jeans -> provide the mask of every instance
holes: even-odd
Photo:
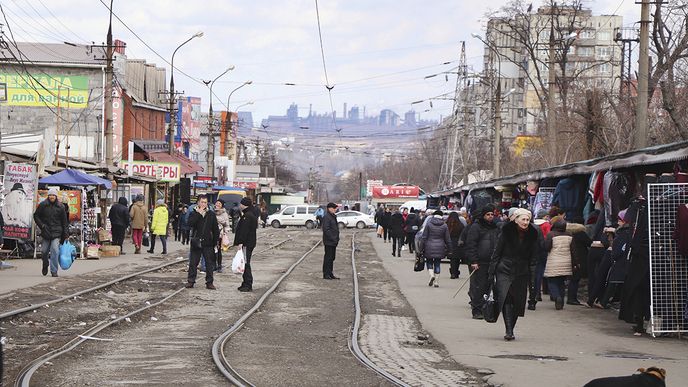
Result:
[[[325,253],[324,251],[323,268],[323,277],[333,276],[333,264],[336,258],[336,246],[329,246],[325,245],[324,247]]]
[[[391,238],[389,235],[389,228],[383,226],[383,236],[385,243],[388,239],[392,239]]]
[[[150,252],[154,252],[156,236],[160,238],[163,248],[162,254],[163,252],[163,254],[167,253],[167,236],[165,235],[156,235],[152,234],[150,237]]]
[[[460,253],[458,243],[458,239],[452,239],[452,249],[450,257],[450,275],[453,277],[458,277],[460,274],[460,264],[461,262],[460,257]]]
[[[545,262],[539,262],[536,266],[533,280],[531,286],[532,284],[529,294],[529,304],[536,305],[538,297],[541,297],[543,279],[544,281]]]
[[[59,238],[51,239],[47,239],[43,238],[41,247],[42,255],[42,259],[45,264],[49,259],[50,271],[52,273],[58,273],[58,260],[59,256],[60,240]]]
[[[142,244],[143,234],[143,229],[132,229],[132,236],[133,242],[137,249],[140,249]]]
[[[574,272],[573,276],[569,277],[568,289],[567,296],[567,302],[573,302],[578,300],[578,292],[580,280],[580,275]]]
[[[185,244],[189,244],[190,234],[190,230],[182,230],[181,233],[181,241],[183,245]]]
[[[202,254],[206,259],[206,284],[213,284],[213,273],[215,269],[215,257],[214,248],[205,246],[201,249],[190,248],[190,254],[188,274],[188,283],[195,283],[197,275],[197,268]]]
[[[430,258],[426,257],[426,268],[429,270],[434,269],[434,273],[436,274],[440,274],[440,269],[441,257],[437,258]]]
[[[414,232],[412,233],[407,233],[406,238],[406,242],[409,246],[409,252],[413,254],[415,251],[415,239],[416,233]]]
[[[393,255],[397,255],[400,256],[402,245],[403,247],[404,241],[404,237],[398,237],[394,236],[396,237],[392,237],[392,241]]]
[[[559,276],[555,277],[549,277],[548,282],[550,294],[555,300],[559,298],[563,299],[564,295],[565,285],[566,276]]]
[[[251,267],[251,260],[253,248],[244,248],[245,260],[245,267],[244,272],[242,278],[242,282],[241,286],[247,288],[252,289],[253,279]],[[334,261],[334,256],[333,259]]]

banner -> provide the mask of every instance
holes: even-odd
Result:
[[[420,190],[418,186],[373,186],[372,197],[377,199],[398,198],[402,198],[417,199],[420,193]]]
[[[57,105],[59,95],[61,108],[82,109],[88,107],[89,91],[89,80],[87,76],[67,76],[56,74],[48,74],[38,72],[30,74],[0,73],[0,83],[7,83],[7,106],[20,106],[43,107],[47,105],[54,109]]]
[[[160,182],[180,182],[180,177],[181,167],[179,163],[152,162],[142,161],[132,161],[132,168],[134,173],[155,178]],[[129,161],[123,163],[122,168],[126,170],[129,165]]]
[[[64,205],[68,205],[69,211],[69,216],[68,223],[76,222],[80,222],[82,217],[82,196],[81,191],[75,190],[60,190],[57,195],[59,202]],[[38,190],[38,199],[36,207],[43,201],[47,199],[48,194],[48,190]]]
[[[32,237],[34,198],[38,183],[37,166],[33,164],[5,162],[4,193],[5,200],[1,211],[4,221],[4,238],[22,240],[30,240]]]

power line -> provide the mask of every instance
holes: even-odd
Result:
[[[323,66],[326,83],[325,87],[328,93],[332,116],[332,119],[335,130],[341,135],[341,129],[337,128],[334,105],[332,95],[332,90],[335,86],[330,84],[328,75],[327,70],[324,49],[319,9],[318,4],[318,0],[315,0],[316,15],[317,21],[319,39]]]

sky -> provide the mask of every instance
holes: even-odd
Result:
[[[213,110],[225,110],[229,92],[248,80],[254,82],[233,93],[229,106],[231,110],[250,102],[239,110],[252,112],[256,124],[269,115],[284,115],[291,102],[298,103],[302,117],[308,114],[309,104],[319,113],[331,112],[326,84],[319,40],[315,0],[252,0],[206,0],[184,1],[162,0],[114,0],[113,11],[140,39],[115,18],[113,22],[113,36],[127,43],[126,56],[166,67],[169,83],[169,61],[175,48],[199,30],[205,35],[194,39],[180,49],[175,56],[175,88],[189,96],[202,97],[204,111],[208,108],[209,90],[201,81],[215,78],[231,65],[236,66],[214,84]],[[507,0],[432,0],[320,0],[318,4],[322,31],[323,48],[334,109],[340,118],[343,105],[365,107],[368,115],[376,114],[382,109],[390,108],[401,115],[412,108],[424,119],[438,119],[451,113],[451,100],[435,100],[431,109],[429,102],[411,103],[447,93],[453,94],[456,78],[451,73],[458,64],[461,42],[465,40],[467,61],[478,72],[481,68],[483,46],[470,33],[484,34],[485,13],[498,9]],[[109,10],[100,0],[7,0],[2,3],[16,41],[92,43],[105,42]],[[632,0],[590,0],[585,3],[596,14],[620,14],[628,27],[639,19],[640,7]],[[535,1],[534,8],[543,2]]]

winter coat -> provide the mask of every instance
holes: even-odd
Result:
[[[190,230],[189,224],[188,223],[189,217],[188,213],[189,211],[187,209],[187,213],[182,212],[179,217],[179,227],[182,231],[186,231]]]
[[[627,274],[628,266],[629,250],[631,246],[632,229],[627,223],[617,229],[615,237],[612,244],[612,259],[614,262],[609,272],[608,279],[608,283],[623,283]]]
[[[489,264],[491,260],[498,238],[499,230],[495,224],[487,221],[481,216],[476,223],[471,225],[466,237],[465,247],[466,259],[472,264]]]
[[[204,247],[213,247],[217,246],[219,239],[219,229],[216,216],[213,212],[208,210],[204,216],[197,211],[195,209],[189,216],[188,226],[194,230],[195,237],[203,238],[202,245]],[[193,243],[192,248],[193,250]]]
[[[220,238],[222,238],[225,234],[230,232],[230,219],[228,214],[224,208],[218,209],[220,210],[215,210],[216,216],[217,221],[220,233]]]
[[[380,209],[376,211],[374,220],[377,225],[380,226],[385,227],[384,220],[384,216],[385,212],[381,207]]]
[[[557,221],[553,226],[545,241],[546,250],[548,251],[547,263],[545,268],[544,277],[552,277],[569,276],[573,274],[572,265],[572,256],[571,249],[572,237],[566,233],[566,221]]]
[[[520,238],[521,234],[515,222],[509,222],[503,227],[498,239],[490,264],[488,275],[488,284],[497,279],[494,286],[495,298],[498,303],[498,310],[501,311],[509,292],[513,299],[515,312],[519,316],[524,316],[529,283],[534,273],[538,255],[538,233],[531,223],[523,234],[523,239]]]
[[[322,221],[323,241],[324,246],[337,246],[339,242],[339,228],[336,215],[326,211]]]
[[[386,210],[382,217],[382,224],[384,228],[387,228],[391,227],[391,221],[392,213],[387,211]]]
[[[413,213],[409,213],[407,217],[406,221],[404,225],[404,232],[407,234],[414,234],[418,232],[422,224],[419,223],[420,219],[417,214]],[[415,225],[416,229],[414,230],[413,228]]]
[[[151,231],[153,235],[166,236],[167,232],[169,218],[167,206],[164,204],[160,204],[154,209],[151,225]]]
[[[148,216],[143,201],[139,201],[134,203],[129,212],[131,219],[131,225],[132,229],[143,229],[147,228],[148,224]]]
[[[557,204],[560,209],[566,212],[567,219],[574,219],[577,215],[578,217],[583,206],[581,202],[580,188],[574,179],[570,178],[564,178],[557,184],[552,200],[552,204]]]
[[[62,238],[66,239],[68,236],[68,223],[67,214],[65,211],[65,206],[57,200],[53,203],[46,199],[40,203],[34,214],[34,220],[36,224],[41,231],[41,237],[49,240]]]
[[[129,226],[130,222],[130,217],[128,209],[128,203],[125,197],[120,197],[117,204],[116,202],[110,209],[108,216],[110,220],[112,225],[116,225],[118,226],[125,227]]]
[[[234,245],[236,246],[240,244],[247,249],[251,249],[255,248],[257,239],[256,236],[256,230],[258,226],[258,222],[253,210],[254,206],[252,206],[244,209],[244,210],[237,224],[233,246]]]
[[[391,217],[389,223],[389,235],[394,238],[400,238],[405,236],[404,229],[404,221],[403,216],[400,212],[395,212]]]
[[[587,260],[588,252],[592,242],[586,231],[586,227],[584,225],[575,223],[567,223],[566,230],[572,237],[571,251],[572,259],[572,264],[574,271],[574,276],[580,276],[587,275]]]
[[[451,243],[451,239],[448,228],[441,216],[433,216],[427,223],[421,237],[422,244],[421,242],[422,249],[421,254],[428,259],[439,259],[443,258],[452,251]]]

